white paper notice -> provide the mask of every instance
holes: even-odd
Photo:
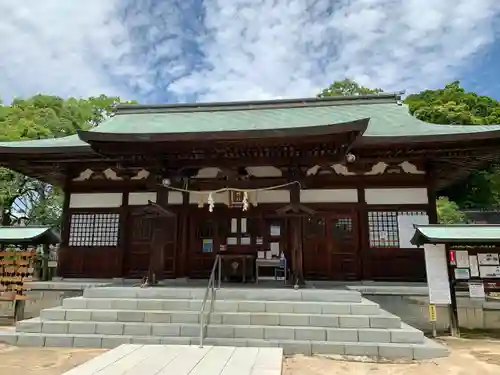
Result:
[[[231,233],[237,233],[238,231],[238,219],[236,218],[232,218],[231,221]]]
[[[237,245],[238,243],[238,239],[235,237],[228,237],[227,240],[227,245]]]
[[[265,252],[263,251],[258,251],[258,258],[260,259],[264,259],[265,257]]]
[[[247,233],[247,218],[241,218],[241,233]]]
[[[485,265],[489,266],[490,265],[499,265],[499,254],[497,253],[486,253],[482,254],[477,254],[479,265]]]
[[[265,254],[266,259],[272,259],[272,255],[270,251],[266,251]]]
[[[241,240],[240,241],[241,245],[250,245],[251,243],[251,237],[241,237]]]
[[[459,268],[468,268],[469,266],[469,258],[468,251],[461,250],[455,252],[456,262],[456,266]]]
[[[270,250],[272,255],[278,257],[280,253],[280,246],[279,242],[274,242],[270,243]]]
[[[450,288],[449,283],[445,244],[439,244],[435,245],[431,244],[425,244],[424,247],[425,261],[429,294],[429,304],[451,304],[451,299]]]
[[[270,228],[270,236],[280,236],[281,232],[281,228],[280,225],[273,224]]]
[[[480,273],[480,277],[483,278],[500,278],[500,266],[481,266],[479,267]]]
[[[485,297],[485,293],[484,286],[482,282],[470,282],[469,284],[468,282],[469,290],[469,294],[470,298],[479,298],[484,299]]]
[[[455,279],[458,280],[466,280],[470,278],[470,273],[468,268],[455,268],[454,273]]]
[[[478,277],[480,276],[479,272],[478,261],[477,257],[474,254],[473,256],[469,256],[470,274],[471,277]]]

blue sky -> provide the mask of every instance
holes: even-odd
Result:
[[[39,92],[64,96],[116,95],[146,103],[241,100],[313,96],[332,81],[351,78],[369,87],[380,87],[388,91],[405,90],[409,93],[428,88],[436,88],[459,78],[468,90],[500,99],[500,40],[500,0],[153,0],[89,0],[83,1],[43,0],[0,0],[0,97],[7,103],[14,97],[25,97]]]

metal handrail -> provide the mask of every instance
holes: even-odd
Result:
[[[214,262],[211,272],[208,284],[205,291],[204,297],[201,308],[199,314],[200,329],[199,344],[200,347],[203,347],[203,342],[206,332],[207,325],[210,320],[210,316],[213,311],[214,307],[214,303],[216,296],[216,290],[220,290],[221,286],[221,259],[220,255],[217,255]],[[205,319],[205,309],[208,298],[209,291],[211,291],[211,299],[210,308],[207,319]],[[215,287],[215,276],[217,270],[217,282],[218,284],[216,289]]]

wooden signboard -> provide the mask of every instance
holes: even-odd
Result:
[[[34,272],[33,263],[35,252],[34,250],[22,251],[12,250],[10,249],[6,251],[0,251],[0,300],[26,300],[26,289],[25,282],[31,281]]]

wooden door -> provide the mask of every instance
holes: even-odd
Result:
[[[126,248],[124,256],[124,277],[141,278],[147,276],[149,267],[150,257],[150,248],[153,238],[153,221],[142,216],[138,215],[130,215],[128,223],[128,228],[127,232],[128,236],[128,245]]]
[[[190,222],[189,247],[187,258],[187,262],[189,266],[188,271],[189,276],[193,278],[208,278],[214,263],[217,252],[220,246],[217,219],[213,212],[209,215],[200,212],[199,214],[191,215]]]
[[[160,278],[175,278],[176,252],[177,228],[176,217],[163,217],[153,218],[140,215],[131,215],[128,224],[128,245],[125,252],[124,261],[124,273],[125,277],[140,278],[147,276],[150,265],[150,261],[152,246],[160,246],[162,252],[161,257],[163,274],[156,276]],[[155,231],[159,237],[155,239]]]
[[[360,278],[359,247],[356,216],[352,213],[339,214],[335,213],[319,213],[312,217],[304,218],[303,223],[303,246],[304,274],[306,278],[311,279],[346,280],[355,280]]]
[[[163,278],[176,278],[176,261],[177,239],[177,222],[176,217],[165,217],[163,218],[156,219],[155,228],[160,234],[160,243],[163,261]]]
[[[330,278],[336,280],[358,280],[360,276],[359,242],[358,237],[357,222],[354,215],[340,215],[336,217],[329,218],[327,227],[329,231],[330,249]]]
[[[327,229],[327,220],[322,216],[315,216],[313,217],[308,217],[303,219],[303,267],[304,277],[307,279],[330,279],[330,274]]]

